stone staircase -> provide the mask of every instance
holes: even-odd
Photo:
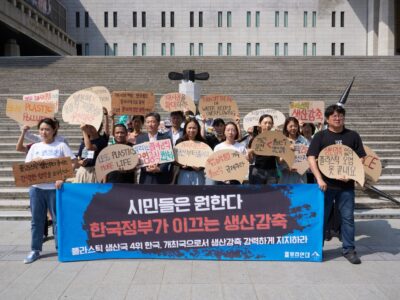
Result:
[[[202,82],[202,94],[219,93],[232,95],[238,103],[242,117],[252,110],[263,108],[274,108],[288,114],[289,101],[302,99],[317,100],[324,100],[326,104],[336,103],[352,76],[356,75],[356,80],[346,106],[347,113],[346,120],[347,127],[356,130],[360,133],[365,144],[371,147],[382,160],[384,167],[382,175],[376,187],[400,200],[400,137],[398,133],[400,117],[400,60],[395,57],[354,58],[350,57],[340,58],[325,57],[307,58],[300,57],[280,58],[215,57],[191,58],[174,58],[84,57],[22,57],[18,58],[0,58],[0,219],[19,219],[30,218],[28,188],[15,188],[11,167],[13,163],[23,161],[24,155],[15,151],[15,147],[19,134],[19,129],[16,123],[5,116],[5,105],[7,97],[21,98],[21,94],[60,89],[60,102],[64,102],[70,94],[80,89],[96,85],[105,85],[111,90],[151,90],[155,92],[158,100],[163,93],[178,91],[178,82],[172,82],[167,77],[168,71],[181,71],[185,69],[194,69],[198,72],[209,71],[210,81]],[[399,206],[376,195],[357,190],[356,206],[358,218],[400,218]],[[81,137],[78,126],[72,126],[61,122],[60,134],[67,137],[72,149],[77,152]],[[162,113],[163,118],[167,118],[167,113]]]

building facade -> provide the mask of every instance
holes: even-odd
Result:
[[[164,0],[130,1],[124,0],[62,0],[67,10],[67,31],[76,41],[78,55],[153,56],[322,56],[340,55],[353,56],[392,55],[397,54],[400,22],[398,13],[400,5],[394,0],[228,0],[168,1]]]

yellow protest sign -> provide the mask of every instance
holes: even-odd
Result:
[[[59,89],[45,92],[23,95],[23,101],[39,102],[50,103],[54,105],[54,112],[56,113],[58,112],[59,102]]]
[[[107,109],[107,112],[111,113],[111,95],[109,91],[106,87],[102,86],[96,86],[85,89],[91,91],[97,95],[98,95],[103,107]]]
[[[274,128],[277,128],[284,125],[285,120],[285,115],[281,112],[277,110],[273,109],[260,109],[251,112],[246,115],[243,119],[243,127],[246,132],[251,128],[254,126],[258,126],[259,124],[259,118],[263,115],[267,114],[272,116],[273,118],[274,124]]]
[[[133,149],[132,146],[121,144],[116,144],[107,147],[102,150],[97,157],[95,167],[96,177],[98,180],[102,180],[108,174],[114,171],[124,171],[131,170],[135,168],[138,162],[138,156]]]
[[[212,119],[219,118],[236,119],[239,115],[239,110],[236,102],[231,96],[215,94],[210,95],[202,96],[200,100],[198,108],[200,113],[206,118],[210,118]]]
[[[188,95],[187,95],[180,93],[169,93],[164,95],[163,95],[160,100],[160,105],[162,109],[168,112],[179,111],[185,111],[189,110],[193,112],[194,113],[196,113],[196,107],[192,98]]]
[[[302,100],[300,101],[294,101],[290,102],[289,109],[289,116],[294,117],[300,122],[311,123],[324,123],[324,115],[325,105],[324,101],[316,101]]]
[[[264,132],[255,137],[252,143],[251,149],[253,149],[255,154],[265,156],[274,156],[281,157],[286,162],[288,166],[292,166],[295,160],[294,151],[290,147],[290,142],[286,136],[282,133],[278,131],[267,131],[269,132]]]
[[[45,118],[54,118],[54,104],[50,103],[40,102],[35,102],[19,100],[11,99],[7,99],[6,110],[6,115],[10,118],[16,121],[20,124],[25,125],[32,127],[37,125],[39,121]]]
[[[35,161],[23,164],[13,164],[13,172],[15,180],[16,187],[25,187],[30,186],[34,184],[47,183],[51,183],[57,180],[64,180],[68,178],[74,177],[74,172],[73,172],[71,159],[72,158],[68,157],[61,158],[47,159]]]
[[[206,161],[213,151],[208,145],[202,142],[196,141],[184,141],[175,146],[174,149],[175,160],[180,164],[184,166],[195,167],[205,167]]]
[[[98,130],[103,120],[103,107],[99,98],[96,94],[90,91],[86,90],[82,90],[76,92],[69,97],[65,103],[62,110],[62,116],[64,121],[70,124],[78,125],[83,124],[92,125]]]
[[[356,181],[362,186],[364,185],[365,177],[363,164],[358,156],[350,147],[343,145],[338,144],[336,145],[332,145],[325,148],[321,151],[318,157],[318,166],[320,170],[326,177],[334,179],[351,179]]]
[[[153,112],[155,108],[155,97],[153,92],[139,91],[115,91],[111,93],[112,99],[112,112],[118,115],[145,115],[150,112]]]
[[[379,158],[374,151],[367,146],[364,145],[364,148],[367,155],[362,159],[362,161],[364,168],[366,180],[370,181],[373,183],[377,183],[382,172],[382,166],[381,162]]]
[[[215,152],[209,156],[206,162],[205,168],[206,176],[211,179],[217,181],[237,180],[242,183],[248,175],[249,169],[249,163],[244,155],[236,151],[232,150],[221,150]]]

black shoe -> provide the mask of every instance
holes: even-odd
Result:
[[[325,237],[325,241],[329,241],[333,238],[332,237],[330,230],[326,232]]]
[[[361,260],[358,258],[357,253],[353,250],[352,250],[348,251],[349,252],[343,254],[344,257],[352,264],[361,264]]]

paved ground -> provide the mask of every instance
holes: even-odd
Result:
[[[30,233],[28,221],[0,221],[0,299],[114,299],[262,299],[400,299],[400,220],[357,220],[357,245],[363,264],[356,266],[350,264],[340,256],[340,244],[336,238],[326,244],[324,253],[325,258],[323,263],[253,262],[146,260],[111,260],[69,263],[58,263],[53,241],[46,242],[43,253],[44,257],[31,265],[25,265],[21,262],[29,250]]]

